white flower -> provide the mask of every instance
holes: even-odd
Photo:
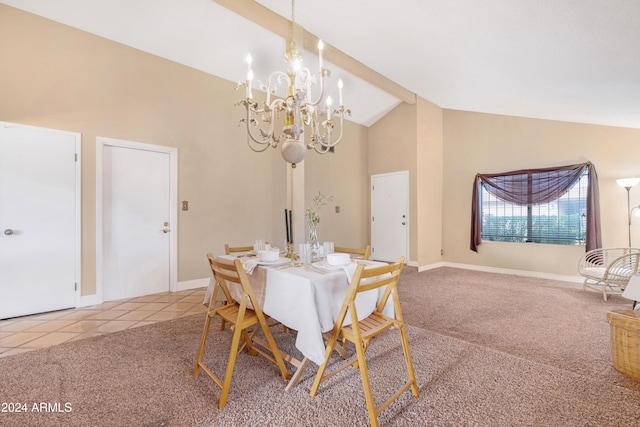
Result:
[[[305,216],[310,228],[315,228],[320,221],[319,211],[321,207],[325,205],[329,202],[333,200],[333,196],[327,196],[319,191],[317,195],[313,198],[312,202],[312,206],[305,210]]]

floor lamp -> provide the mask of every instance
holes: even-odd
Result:
[[[628,246],[631,247],[631,217],[630,194],[630,189],[636,185],[640,182],[640,178],[626,178],[622,179],[616,179],[617,184],[623,187],[627,190],[627,201],[628,206],[627,210],[628,216]]]

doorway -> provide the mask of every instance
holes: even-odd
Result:
[[[371,242],[372,250],[371,259],[390,262],[396,261],[399,256],[404,256],[408,263],[409,197],[409,171],[401,171],[393,173],[371,175]]]
[[[176,148],[98,137],[97,146],[97,292],[103,301],[108,301],[176,290],[177,280],[177,152]]]
[[[7,318],[76,307],[80,292],[80,153],[81,137],[78,133],[0,122],[0,318]]]

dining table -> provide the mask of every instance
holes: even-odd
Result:
[[[294,365],[296,369],[285,389],[289,390],[299,382],[310,361],[319,366],[325,359],[325,337],[332,330],[346,295],[347,290],[357,266],[362,263],[365,269],[388,264],[384,262],[358,259],[351,259],[348,264],[341,266],[330,265],[326,260],[304,263],[281,257],[277,261],[261,262],[252,253],[239,256],[247,273],[253,289],[264,313],[296,333],[295,347],[302,354],[302,358],[283,353],[284,360]],[[356,301],[358,321],[368,317],[376,308],[384,290],[383,288],[359,294]],[[382,311],[386,316],[394,317],[394,308],[390,298]],[[205,301],[207,304],[216,282],[211,278]],[[230,286],[230,291],[234,299],[240,299],[240,290]],[[238,257],[232,255],[223,255],[219,258],[233,260]],[[344,358],[349,355],[339,346],[335,346]],[[350,324],[350,317],[348,313],[344,325]]]

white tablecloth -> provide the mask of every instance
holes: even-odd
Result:
[[[332,330],[334,324],[345,297],[348,286],[347,272],[342,269],[328,271],[324,274],[301,266],[282,269],[258,266],[249,277],[256,294],[261,293],[264,285],[264,294],[263,311],[271,317],[297,332],[296,347],[303,355],[315,363],[320,365],[324,360],[325,347],[322,333]],[[356,303],[359,321],[374,312],[383,290],[371,290],[357,296]],[[390,297],[384,309],[384,314],[393,318],[394,312],[393,304]],[[345,269],[352,274],[357,264],[353,263]],[[385,264],[367,261],[367,267]],[[345,324],[350,324],[349,312]],[[266,269],[266,284],[263,274]]]
[[[332,329],[345,297],[348,286],[346,271],[339,270],[324,274],[308,270],[303,267],[296,267],[283,270],[267,269],[266,289],[263,310],[270,316],[288,327],[297,331],[296,346],[304,356],[317,364],[321,364],[324,360],[325,347],[322,333]],[[375,290],[358,295],[356,304],[359,320],[367,317],[374,311],[382,292]],[[393,316],[393,306],[390,298],[384,310],[386,315]],[[348,313],[345,324],[350,324],[350,318]]]

